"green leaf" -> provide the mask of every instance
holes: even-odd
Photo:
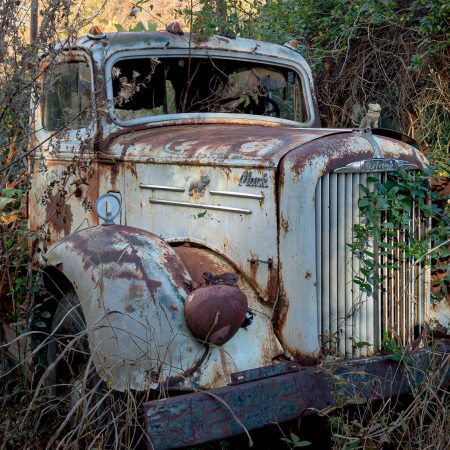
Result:
[[[145,31],[145,26],[140,20],[135,26],[130,29],[130,31],[134,32],[138,32]]]
[[[118,24],[114,24],[114,26],[117,32],[122,32],[126,30],[121,26],[123,25]]]
[[[148,22],[148,23],[147,27],[148,31],[155,32],[157,31],[157,23],[155,22]]]
[[[46,323],[42,321],[38,321],[37,323],[36,321],[36,326],[40,328],[46,328],[47,326],[47,324]]]
[[[363,208],[366,207],[370,205],[370,202],[368,198],[362,198],[358,200],[358,204],[359,208]]]
[[[2,194],[7,197],[12,197],[17,195],[21,195],[22,193],[22,191],[18,189],[4,188],[6,189],[2,189]]]
[[[50,312],[46,311],[42,311],[40,314],[41,317],[47,319],[51,317],[51,316]]]
[[[8,205],[17,201],[16,199],[12,198],[0,197],[0,212]]]
[[[360,342],[356,342],[355,345],[358,348],[368,347],[372,345],[368,342],[362,341],[358,341]]]

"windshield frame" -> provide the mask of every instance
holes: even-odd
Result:
[[[313,127],[316,119],[309,77],[307,71],[300,65],[289,61],[267,56],[243,54],[235,51],[229,51],[205,49],[149,49],[147,50],[119,51],[107,59],[105,66],[106,92],[109,115],[115,124],[122,127],[129,127],[139,125],[165,122],[170,121],[197,120],[214,118],[218,119],[245,120],[261,122],[262,121],[272,122],[278,124],[305,127]],[[192,57],[197,58],[218,58],[224,60],[238,60],[244,62],[255,62],[289,69],[295,72],[301,82],[303,91],[308,121],[300,122],[268,116],[237,113],[209,113],[201,112],[166,114],[147,116],[126,120],[120,119],[115,113],[112,77],[112,67],[120,60],[134,59],[143,57],[182,58]]]

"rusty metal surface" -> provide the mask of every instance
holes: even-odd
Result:
[[[201,244],[226,256],[249,278],[262,298],[269,303],[274,303],[277,296],[277,262],[276,173],[274,169],[285,154],[304,143],[334,134],[338,130],[312,130],[222,125],[187,126],[183,125],[142,131],[118,138],[112,146],[109,157],[117,162],[113,178],[115,184],[122,183],[123,211],[123,222],[155,233],[170,242],[192,242]],[[204,188],[191,190],[191,186],[198,186],[203,176],[209,180]],[[250,196],[216,196],[217,191]],[[141,189],[141,185],[155,186],[159,189]],[[251,211],[251,214],[239,214],[236,210]],[[259,261],[273,260],[270,266]],[[178,220],[166,220],[175,215]],[[177,191],[162,189],[176,187]]]
[[[248,166],[269,167],[273,168],[277,166],[281,158],[294,148],[319,138],[337,133],[337,130],[317,129],[301,129],[290,127],[276,127],[223,124],[205,124],[201,125],[183,125],[154,128],[120,136],[111,142],[109,153],[114,160],[120,160],[152,163],[202,165],[218,165],[244,167]],[[351,130],[340,130],[341,134]]]
[[[170,243],[191,242],[212,249],[232,261],[239,271],[245,273],[263,299],[270,303],[274,301],[276,294],[274,287],[273,278],[277,271],[276,190],[276,175],[274,170],[256,168],[251,170],[255,176],[268,178],[268,187],[240,186],[239,181],[246,169],[212,166],[195,166],[175,164],[155,164],[133,163],[133,170],[126,164],[119,165],[117,180],[124,182],[123,220],[127,223],[142,229],[150,230]],[[265,193],[263,202],[257,198],[223,197],[210,194],[210,190],[222,190],[253,194]],[[140,183],[184,187],[185,192],[140,189]],[[207,174],[211,182],[200,194],[195,190],[189,196],[189,187]],[[252,259],[264,260],[273,259],[273,266],[250,263]],[[201,208],[202,203],[227,209],[221,210]],[[235,209],[252,210],[252,214],[239,214]],[[176,202],[167,204],[156,203],[154,200]]]
[[[444,345],[437,351],[423,350],[412,355],[412,361],[407,368],[404,364],[392,361],[389,356],[375,357],[323,365],[319,367],[289,367],[284,374],[283,367],[265,368],[258,372],[264,377],[254,380],[253,370],[248,377],[250,381],[206,392],[202,391],[169,399],[150,401],[145,404],[146,429],[149,439],[149,448],[160,450],[198,444],[214,440],[222,439],[243,433],[243,429],[236,416],[249,431],[273,423],[278,423],[296,418],[309,409],[317,410],[336,405],[339,397],[339,404],[366,401],[370,399],[384,398],[407,393],[411,386],[421,384],[425,371],[433,368],[442,372],[442,383],[444,387],[450,380],[449,365],[445,363],[450,353],[450,345]],[[282,373],[272,377],[278,369]]]
[[[246,296],[249,308],[254,314],[253,322],[247,327],[239,329],[233,338],[221,346],[211,346],[210,351],[201,367],[193,374],[191,382],[196,388],[205,387],[213,388],[226,385],[230,378],[230,373],[247,370],[255,367],[270,366],[278,355],[283,354],[283,350],[273,330],[272,321],[272,307],[263,303],[256,292],[243,273],[239,271],[220,255],[206,248],[179,246],[174,248],[191,276],[194,288],[206,285],[204,274],[209,273],[208,280],[212,276],[217,277],[225,273],[237,273],[237,286]],[[186,380],[177,380],[175,385],[181,387],[186,386]],[[167,383],[171,386],[171,380]],[[250,348],[251,352],[246,351]]]
[[[181,260],[170,246],[153,234],[130,227],[111,225],[91,228],[72,234],[54,245],[46,255],[46,264],[63,272],[76,291],[86,319],[90,347],[95,365],[100,376],[116,390],[136,389],[141,391],[163,383],[167,386],[185,389],[218,387],[225,385],[232,372],[271,364],[273,358],[283,352],[274,334],[270,319],[271,307],[262,305],[255,291],[244,278],[239,277],[237,284],[255,315],[253,323],[247,328],[239,328],[233,337],[220,347],[213,345],[209,347],[195,338],[190,331],[185,320],[184,302],[189,292],[195,288],[195,283]],[[203,259],[203,267],[214,276],[235,270],[230,264],[210,251],[202,249],[193,249],[197,257],[190,257],[191,261]],[[251,355],[241,350],[250,347],[252,351]],[[229,286],[212,286],[213,288],[232,288]],[[190,259],[185,251],[184,259]]]
[[[187,325],[194,336],[201,341],[210,342],[218,346],[225,344],[234,336],[241,326],[243,322],[247,311],[248,305],[247,299],[243,293],[238,287],[223,285],[218,285],[202,287],[190,293],[186,299],[185,304],[185,317]]]
[[[166,32],[143,32],[139,33],[127,32],[119,33],[107,33],[105,39],[97,41],[93,41],[86,37],[79,38],[75,45],[85,49],[93,53],[98,52],[108,56],[118,51],[125,50],[158,49],[190,49],[188,48],[211,50],[215,49],[252,55],[269,56],[275,57],[289,62],[296,61],[306,64],[304,59],[299,53],[294,51],[287,47],[265,42],[248,39],[239,38],[233,39],[222,36],[211,36],[207,38],[202,37],[196,38],[195,34],[190,35],[186,34],[182,36]]]
[[[192,336],[184,320],[184,303],[191,280],[183,264],[171,247],[153,234],[129,227],[112,225],[91,228],[72,234],[53,246],[46,255],[47,265],[61,270],[75,289],[86,319],[89,343],[95,366],[100,376],[115,389],[122,391],[128,389],[143,390],[157,385],[170,377],[188,377],[205,358],[208,349]]]
[[[133,327],[132,322],[142,320],[152,322],[138,325],[138,340],[148,335],[154,320],[177,369],[155,369],[158,356],[147,349],[143,352],[127,332],[120,331],[120,351],[125,351],[127,335],[135,352],[126,363],[133,380],[126,379],[117,348],[98,347],[105,353],[117,353],[117,358],[106,355],[105,379],[122,371],[117,378],[121,389],[128,384],[142,388],[162,379],[183,388],[223,386],[230,373],[271,364],[274,357],[285,352],[312,362],[320,351],[318,313],[315,199],[317,182],[323,174],[357,161],[372,158],[377,147],[386,157],[405,160],[422,168],[427,161],[401,138],[402,142],[375,134],[369,139],[351,130],[301,128],[273,117],[201,115],[166,116],[158,122],[121,127],[105,111],[101,111],[92,130],[71,130],[60,137],[60,142],[49,139],[34,163],[33,190],[30,194],[30,229],[36,229],[44,223],[52,242],[79,229],[98,224],[98,219],[89,208],[101,194],[112,191],[123,199],[120,222],[141,229],[128,235],[111,227],[109,237],[102,228],[75,234],[54,247],[50,254],[61,260],[83,302],[90,305],[92,322],[102,315],[116,314],[120,326]],[[138,55],[141,50],[156,54],[186,55],[191,49],[196,56],[233,58],[233,54],[250,60],[293,67],[303,74],[313,94],[314,88],[310,69],[302,57],[288,48],[244,39],[233,40],[219,36],[200,41],[165,33],[127,33],[108,35],[98,42],[84,38],[77,42],[83,49],[69,53],[70,58],[88,60],[95,82],[94,90],[98,106],[107,100],[107,81],[104,68],[117,57]],[[203,273],[209,271],[215,277],[225,272],[237,273],[239,287],[247,296],[249,307],[256,312],[254,324],[240,330],[221,347],[212,346],[208,353],[192,336],[183,318],[184,300],[191,290],[204,283]],[[81,185],[74,183],[72,160],[79,157],[80,138],[93,138],[87,155],[92,158]],[[176,315],[173,322],[184,338],[178,355],[168,342],[172,320],[160,318],[163,312]],[[177,299],[157,313],[143,300],[160,296]],[[168,244],[192,243],[203,248],[168,250],[169,246],[146,232],[161,236]],[[36,121],[40,142],[48,138],[38,111]],[[65,181],[49,191],[46,187],[62,177]],[[48,166],[46,173],[40,171],[40,161]],[[106,266],[97,258],[97,253],[106,258]],[[97,330],[94,339],[106,332]],[[108,242],[115,251],[107,253]],[[88,274],[83,276],[81,267],[86,267]],[[174,260],[177,271],[169,268]],[[175,343],[183,339],[176,333]],[[105,342],[113,342],[109,334]],[[277,336],[272,326],[276,322]]]
[[[318,355],[321,349],[320,326],[320,305],[318,295],[318,259],[324,255],[317,255],[315,246],[316,236],[316,219],[315,212],[317,183],[323,175],[355,161],[373,158],[374,150],[370,142],[357,132],[343,134],[335,134],[306,144],[288,153],[281,162],[279,173],[279,222],[281,226],[279,243],[280,287],[280,297],[276,327],[284,348],[294,355]],[[387,137],[373,136],[385,157],[405,160],[423,169],[424,165],[419,153],[412,147],[407,144]],[[299,193],[294,200],[292,193]],[[360,336],[354,336],[356,340],[360,340]]]

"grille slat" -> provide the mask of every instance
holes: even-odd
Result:
[[[348,251],[348,247],[346,244],[352,242],[353,208],[353,195],[352,176],[346,173],[345,177],[345,246],[345,310],[345,336],[353,336],[353,296],[352,290],[353,286],[353,268],[352,253]],[[350,339],[345,339],[345,352],[346,356],[352,356],[352,343]]]
[[[345,214],[338,214],[337,233],[337,277],[338,285],[337,289],[338,293],[338,299],[342,298],[344,301],[337,302],[337,314],[338,344],[339,354],[345,354],[346,350],[346,335],[345,331],[346,315],[346,306],[345,265],[339,262],[346,261],[345,228]],[[337,205],[338,211],[345,211],[345,177],[338,177],[338,200]]]
[[[330,270],[329,291],[330,313],[330,334],[339,341],[338,326],[338,274],[338,253],[337,249],[338,239],[338,215],[337,202],[338,198],[337,185],[337,177],[330,175],[329,202],[330,241]]]
[[[322,197],[322,202],[319,208],[321,207],[321,215],[322,219],[320,228],[322,233],[320,234],[322,243],[321,250],[323,257],[323,262],[321,265],[322,280],[326,280],[322,286],[322,298],[321,302],[322,310],[322,334],[324,337],[329,335],[330,331],[330,327],[329,322],[330,318],[329,297],[329,283],[330,275],[329,268],[330,260],[329,249],[330,245],[329,241],[330,237],[329,220],[329,176],[328,174],[324,176],[321,185]]]
[[[353,332],[352,337],[355,339],[360,336],[360,327],[358,298],[360,298],[360,289],[358,284],[356,284],[352,281],[352,289],[353,293],[352,300],[352,312]],[[352,210],[353,224],[359,224],[358,201],[360,194],[360,187],[359,189],[360,177],[358,173],[354,175],[350,175],[352,178]],[[352,256],[352,280],[359,274],[359,259],[349,251]],[[356,347],[354,352],[355,356],[360,356],[361,350]],[[350,232],[353,236],[353,230],[351,225]]]
[[[325,174],[318,183],[316,191],[316,239],[319,304],[318,308],[320,329],[325,351],[342,356],[363,356],[380,349],[385,331],[405,345],[413,340],[414,334],[419,332],[427,311],[424,269],[412,259],[407,260],[405,251],[396,246],[396,242],[408,243],[410,234],[421,238],[424,232],[424,223],[416,217],[417,209],[413,206],[408,229],[398,230],[394,238],[383,241],[394,246],[395,250],[375,248],[371,242],[367,243],[367,249],[377,255],[374,262],[379,266],[387,262],[397,265],[397,269],[381,267],[375,269],[383,281],[380,285],[375,285],[371,294],[366,293],[354,282],[355,276],[361,276],[361,263],[359,257],[351,252],[349,245],[353,238],[353,226],[360,223],[358,201],[362,194],[360,184],[367,186],[370,190],[374,189],[374,183],[367,183],[368,176],[384,180],[386,174],[346,173]],[[353,342],[370,342],[371,347],[354,348]],[[386,223],[387,217],[381,220]],[[386,254],[380,255],[383,250]]]

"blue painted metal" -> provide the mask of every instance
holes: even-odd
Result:
[[[146,430],[150,440],[149,448],[160,450],[182,447],[235,436],[244,432],[239,420],[249,431],[275,422],[279,423],[297,418],[309,409],[320,410],[327,407],[336,405],[337,398],[348,403],[373,398],[383,398],[408,393],[412,383],[421,383],[425,369],[434,367],[442,371],[442,383],[450,382],[450,365],[447,360],[450,353],[450,344],[440,346],[438,350],[421,350],[409,355],[401,362],[393,361],[391,356],[379,356],[349,361],[341,360],[334,363],[311,367],[302,367],[293,361],[268,368],[256,369],[232,375],[233,381],[240,383],[208,391],[202,391],[166,399],[150,401],[145,404]],[[242,375],[248,382],[242,381]]]

